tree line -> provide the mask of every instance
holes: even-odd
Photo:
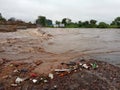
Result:
[[[74,22],[70,19],[68,18],[64,18],[60,21],[55,21],[56,26],[57,25],[64,24],[64,27],[67,28],[120,28],[120,17],[115,18],[110,24],[109,24],[105,22],[99,22],[96,20],[92,19],[88,21],[82,21]],[[34,25],[35,24],[42,27],[53,27],[54,25],[52,20],[50,19],[48,19],[44,16],[38,16],[37,20],[36,18]],[[13,22],[17,23],[15,22],[19,23],[22,22],[20,23],[25,23],[25,21],[19,20],[12,17],[13,18],[8,19],[8,20],[3,17],[1,13],[0,14],[0,24],[1,24],[5,22]],[[31,22],[28,23],[33,24]]]
[[[105,22],[99,22],[96,20],[92,19],[89,21],[84,21],[72,22],[72,20],[68,18],[64,18],[60,21],[56,21],[55,23],[56,25],[63,24],[65,25],[65,28],[120,28],[120,17],[115,18],[110,24],[109,24]],[[46,27],[51,26],[52,28],[53,25],[52,20],[48,19],[47,20],[45,16],[39,16],[37,20],[36,19],[36,24],[40,24],[41,26]]]

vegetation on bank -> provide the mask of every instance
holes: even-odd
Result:
[[[5,29],[6,27],[12,25],[10,26],[15,26],[17,28],[21,28],[21,29],[26,27],[27,28],[35,28],[36,26],[36,24],[35,23],[27,22],[24,21],[20,19],[15,19],[17,18],[12,17],[8,19],[4,18],[0,12],[0,29],[2,26],[2,30],[4,26],[6,26]]]
[[[38,17],[35,22],[35,23],[28,22],[27,24],[25,21],[24,21],[13,18],[13,17],[9,19],[8,20],[3,17],[1,13],[0,14],[0,25],[4,25],[2,24],[7,25],[11,24],[14,25],[14,24],[33,26],[31,25],[35,26],[38,25],[36,26],[47,27],[55,27],[56,24],[56,27],[72,28],[120,28],[120,17],[115,18],[110,24],[109,24],[105,22],[99,22],[96,20],[92,19],[89,21],[82,21],[74,22],[70,19],[68,18],[64,18],[60,21],[56,21],[54,25],[53,22],[53,21],[49,19],[48,19],[44,16],[38,16]]]
[[[68,18],[63,18],[62,21],[57,21],[56,20],[55,25],[58,25],[58,28],[60,24],[64,24],[64,27],[67,28],[120,28],[120,17],[118,17],[114,19],[110,24],[103,22],[99,22],[96,20],[92,19],[89,21],[84,21],[72,22],[72,20]],[[44,27],[54,27],[53,22],[52,24],[52,20],[45,19],[47,18],[44,16],[39,16],[37,20],[36,19],[36,24],[39,24]]]

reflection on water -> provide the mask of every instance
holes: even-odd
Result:
[[[80,52],[93,58],[98,58],[96,59],[103,60],[108,61],[108,62],[117,64],[120,63],[120,31],[119,29],[53,29],[47,28],[49,29],[42,29],[45,31],[50,33],[54,35],[54,38],[49,40],[49,41],[44,43],[44,47],[46,50],[46,51],[60,54],[61,53],[70,52],[68,51],[76,52],[74,53]],[[53,44],[50,44],[51,43]]]

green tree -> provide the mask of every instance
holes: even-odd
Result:
[[[36,19],[36,24],[38,24],[42,26],[43,27],[47,26],[46,25],[46,17],[44,16],[39,16],[37,20]]]
[[[2,14],[0,12],[0,20],[2,18]]]
[[[82,21],[78,21],[78,27],[83,27],[83,25]]]
[[[98,28],[108,28],[110,26],[104,22],[101,22],[98,24]]]
[[[90,26],[89,24],[90,28],[96,28],[97,24],[96,26],[97,21],[92,19],[91,21],[90,19]]]
[[[117,17],[114,21],[116,25],[120,26],[120,17]]]
[[[3,17],[1,13],[0,14],[0,21],[5,21],[7,20]]]
[[[112,21],[111,26],[117,27],[120,28],[120,17],[117,17],[117,19],[116,17],[114,21]]]
[[[83,25],[82,27],[87,28],[89,28],[89,21],[85,21],[84,20]]]
[[[98,22],[95,20],[90,20],[90,24],[96,25],[95,24]]]
[[[63,18],[62,21],[62,25],[63,23],[66,27],[66,25],[71,23],[72,20],[68,18]]]
[[[67,21],[66,23],[66,18],[62,19],[62,25],[63,23],[66,27]]]
[[[79,28],[78,23],[70,22],[72,23],[67,24],[66,27],[69,28],[78,28],[78,26]]]
[[[8,19],[8,21],[12,21],[13,22],[17,20],[13,17],[12,17]]]
[[[54,21],[56,22],[54,23],[59,25],[61,22],[59,21]]]

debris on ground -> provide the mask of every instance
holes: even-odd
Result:
[[[17,77],[15,81],[15,83],[19,83],[18,84],[24,81],[24,79],[19,77]]]
[[[71,69],[55,69],[55,72],[70,72]]]
[[[48,77],[51,79],[55,78],[53,77],[55,76],[51,73],[50,72]]]
[[[36,73],[32,73],[31,72],[30,77],[34,78],[38,76]]]
[[[11,84],[12,87],[17,87],[19,85],[17,84]]]
[[[30,64],[23,62],[17,62],[17,61],[13,63],[14,62],[7,64],[9,63],[5,63],[9,61],[5,61],[1,59],[0,58],[0,63],[2,63],[0,67],[1,71],[0,72],[0,77],[3,77],[1,78],[0,79],[0,90],[120,90],[120,68],[102,61],[98,61],[91,59],[87,60],[81,59],[74,60],[67,63],[61,63],[62,68],[57,68],[47,75],[44,75],[32,72],[33,69],[34,71],[35,66],[36,64],[36,66],[41,64],[41,61],[38,61],[34,62],[35,65],[28,63]]]
[[[32,83],[37,83],[38,80],[36,79],[31,80],[34,82]]]

